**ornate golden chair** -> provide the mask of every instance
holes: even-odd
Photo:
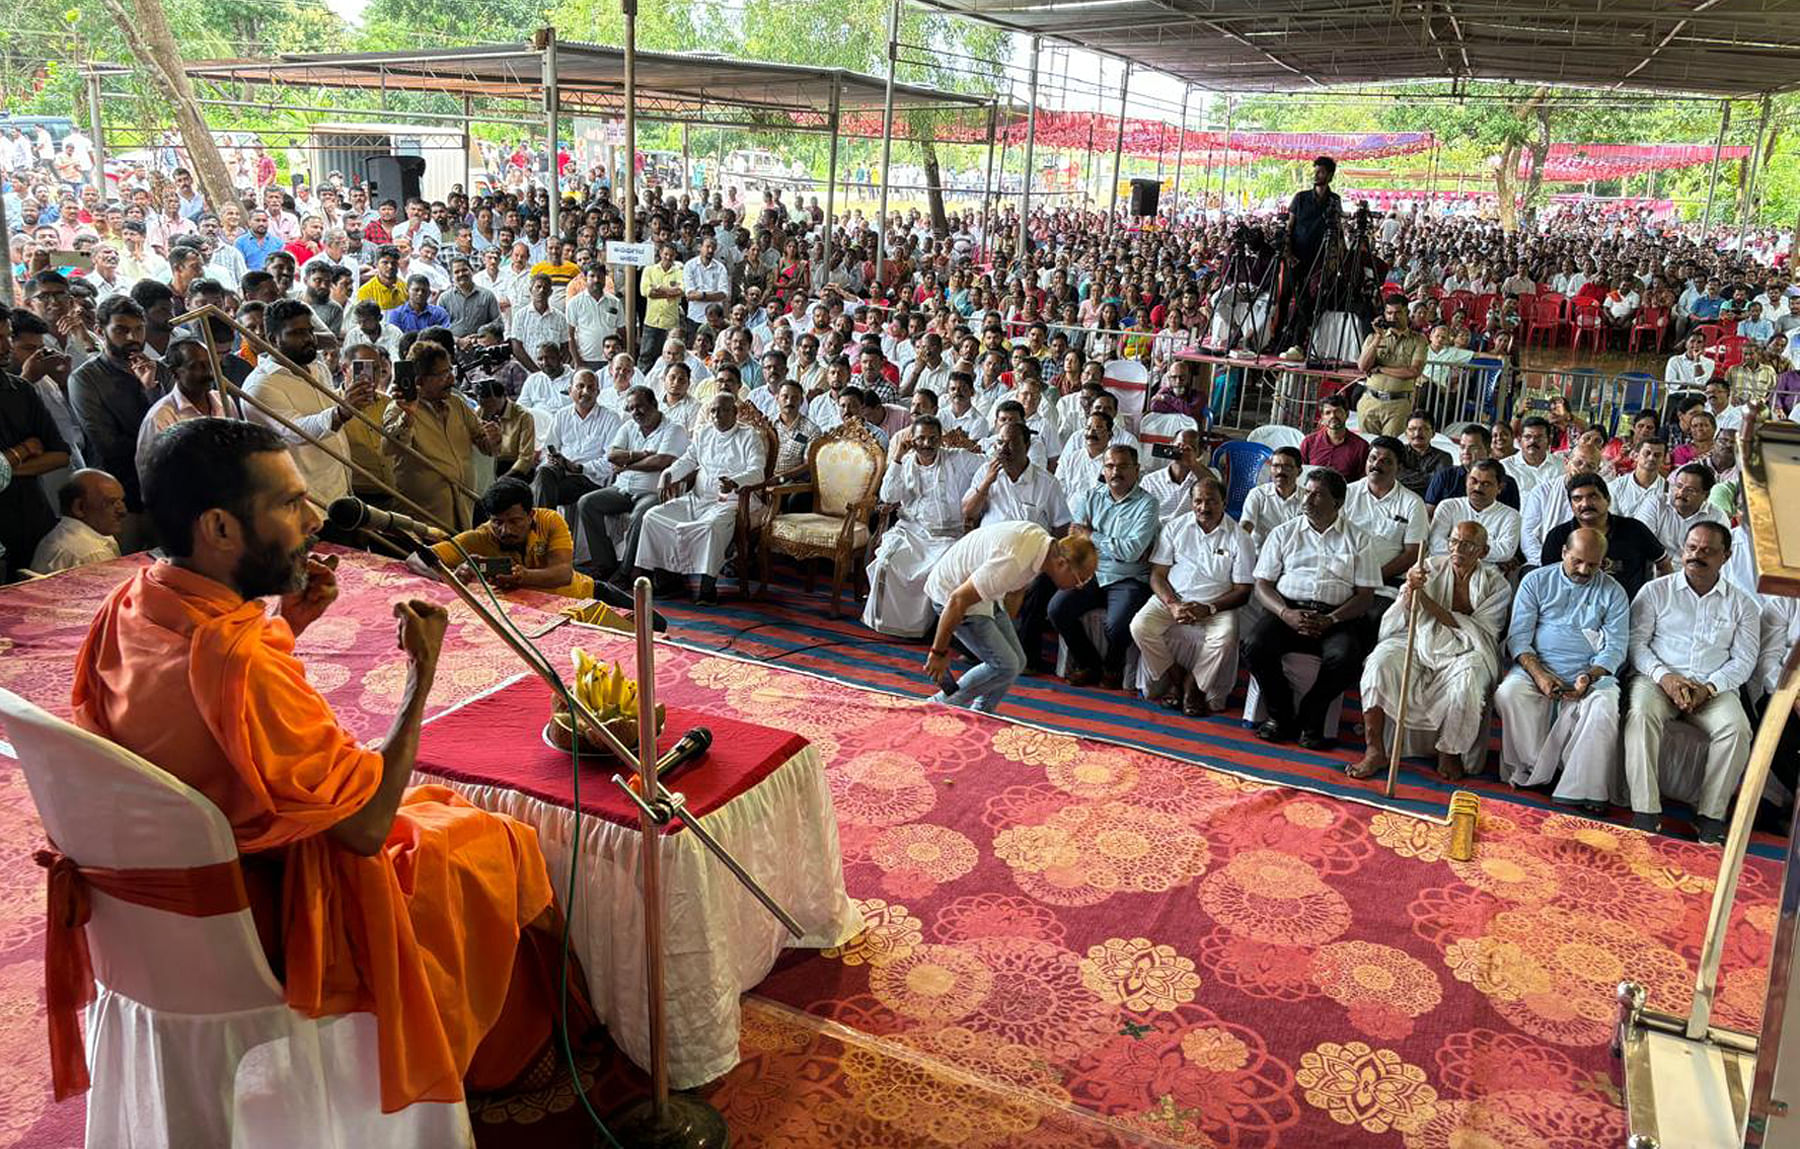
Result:
[[[881,446],[864,422],[847,422],[813,440],[808,449],[809,481],[766,488],[770,512],[761,530],[760,579],[767,588],[771,554],[786,554],[806,569],[806,589],[811,592],[814,582],[813,559],[831,559],[833,574],[830,616],[836,618],[846,574],[861,578],[870,541],[870,518],[875,506],[886,462]],[[784,506],[789,496],[810,493],[812,510],[804,512],[787,511]]]

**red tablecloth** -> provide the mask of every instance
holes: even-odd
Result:
[[[568,808],[575,806],[569,754],[546,745],[541,733],[552,709],[550,688],[536,677],[526,677],[424,724],[415,770],[461,783],[501,786]],[[753,787],[805,748],[806,740],[794,733],[669,706],[658,753],[666,753],[692,726],[710,727],[715,740],[703,759],[679,773],[674,786],[686,796],[688,808],[703,816]],[[626,773],[610,754],[584,752],[581,757],[581,807],[584,814],[627,826],[638,825],[638,808],[609,780],[614,772]]]

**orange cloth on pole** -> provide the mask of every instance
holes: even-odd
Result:
[[[456,1101],[477,1046],[498,1018],[511,982],[521,929],[552,903],[552,892],[534,830],[510,819],[478,810],[442,786],[408,790],[382,852],[359,857],[324,834],[371,799],[381,778],[382,758],[340,726],[326,701],[308,682],[287,623],[215,581],[165,562],[144,569],[108,595],[78,656],[73,701],[77,724],[126,747],[201,791],[227,815],[241,852],[281,851],[285,874],[279,909],[288,1004],[311,1017],[370,1010],[377,1016],[383,1110],[391,1112],[417,1101]]]

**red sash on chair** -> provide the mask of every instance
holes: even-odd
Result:
[[[192,917],[210,917],[249,909],[249,900],[238,860],[185,869],[116,869],[82,866],[53,848],[36,851],[35,861],[47,870],[47,930],[45,952],[45,981],[54,1094],[57,1102],[88,1090],[89,1082],[77,1012],[95,1000],[95,985],[84,927],[91,917],[90,888],[131,904]]]

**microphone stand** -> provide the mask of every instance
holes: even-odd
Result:
[[[685,1149],[722,1149],[730,1143],[724,1117],[705,1101],[687,1094],[671,1093],[668,1078],[660,847],[665,827],[677,820],[798,940],[805,936],[805,928],[785,910],[706,828],[686,804],[685,795],[664,789],[659,778],[655,708],[655,651],[650,580],[641,577],[634,584],[634,614],[639,692],[639,745],[634,751],[607,728],[562,682],[541,652],[513,632],[430,547],[410,537],[416,554],[451,587],[459,599],[535,673],[570,702],[577,727],[585,722],[619,759],[638,762],[641,795],[617,772],[610,779],[639,808],[645,961],[650,1038],[652,1095],[612,1119],[612,1132],[625,1147],[681,1147]]]

